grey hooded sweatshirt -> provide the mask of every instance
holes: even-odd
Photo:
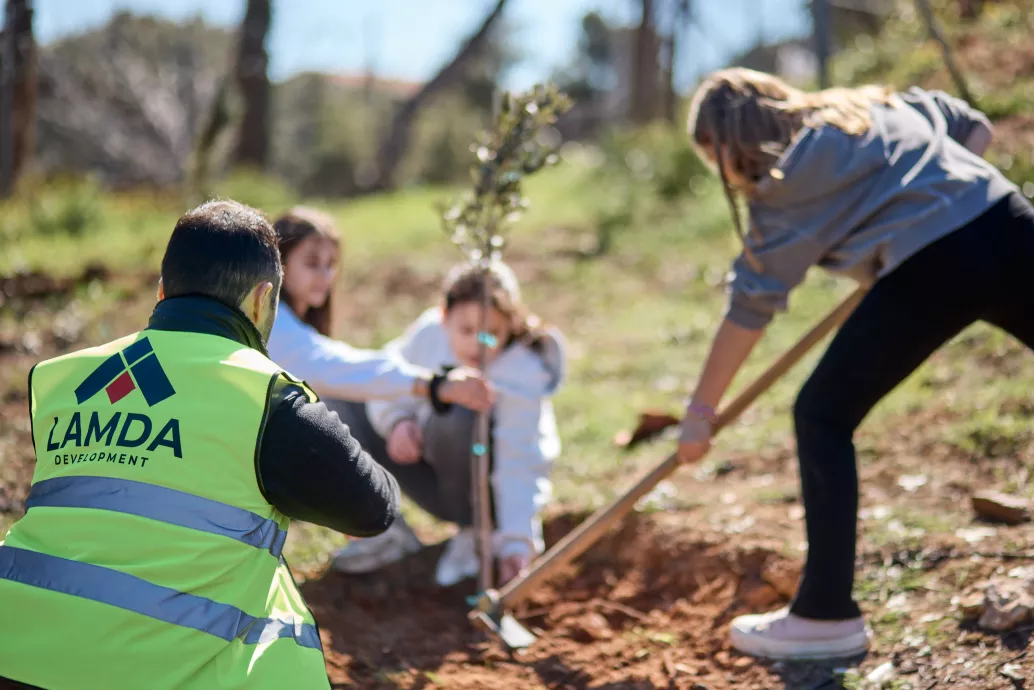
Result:
[[[727,319],[753,331],[765,327],[776,312],[787,310],[789,292],[802,281],[812,264],[870,286],[924,247],[969,223],[1017,188],[992,165],[962,145],[976,128],[990,125],[983,114],[943,92],[914,88],[894,96],[888,104],[873,104],[871,129],[863,135],[850,135],[832,126],[806,127],[799,132],[775,166],[778,172],[762,179],[749,201],[751,231],[746,243],[762,267],[756,271],[741,254],[733,264]]]

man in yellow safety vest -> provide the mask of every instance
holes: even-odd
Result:
[[[386,530],[397,516],[399,493],[395,479],[369,457],[313,392],[269,359],[264,348],[276,313],[282,270],[274,229],[257,211],[231,201],[215,201],[191,210],[178,221],[163,258],[159,301],[144,331],[37,364],[29,378],[32,430],[37,462],[24,518],[15,523],[0,546],[0,686],[84,690],[329,688],[318,629],[281,556],[292,517],[356,536],[373,536]]]

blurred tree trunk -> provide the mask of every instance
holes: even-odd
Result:
[[[686,37],[692,17],[692,0],[672,0],[669,17],[671,24],[667,29],[662,44],[664,59],[664,76],[662,84],[664,91],[663,115],[668,121],[675,124],[678,117],[678,99],[675,81],[675,70],[682,42]]]
[[[230,99],[231,88],[229,74],[220,84],[212,103],[194,149],[188,176],[189,201],[192,205],[201,202],[209,195],[213,162],[213,151],[220,136],[231,124]]]
[[[632,86],[632,103],[631,114],[633,122],[641,124],[651,121],[658,114],[658,88],[660,80],[659,45],[655,21],[654,0],[640,0],[642,17],[636,32],[634,52],[634,82]]]
[[[14,141],[12,123],[13,119],[12,68],[13,45],[13,41],[9,40],[10,32],[5,28],[0,34],[0,199],[9,197],[13,186],[13,155]]]
[[[954,59],[954,54],[950,45],[938,27],[933,10],[928,0],[915,0],[917,7],[925,25],[928,35],[940,45],[945,64],[954,82],[959,95],[970,104],[975,104],[965,78]]]
[[[676,43],[677,23],[675,16],[670,16],[670,23],[659,38],[660,58],[662,69],[660,84],[662,100],[662,111],[664,119],[674,124],[676,115],[676,102],[674,86],[674,74]]]
[[[0,64],[0,143],[0,196],[6,197],[10,195],[17,180],[29,164],[35,144],[35,119],[37,88],[37,72],[36,49],[33,31],[33,11],[30,0],[7,0]]]
[[[813,24],[813,39],[815,52],[818,64],[818,72],[819,88],[824,89],[830,88],[831,84],[829,65],[832,46],[830,7],[828,0],[812,0],[811,9]]]
[[[271,22],[271,0],[247,0],[246,12],[241,24],[235,67],[235,78],[243,100],[243,112],[234,153],[234,164],[264,168],[268,160],[270,145],[270,85],[267,72],[268,56],[265,45]]]
[[[394,187],[396,170],[408,147],[412,126],[421,108],[437,94],[459,83],[463,78],[469,64],[483,49],[489,40],[492,30],[502,15],[507,0],[496,0],[495,4],[480,26],[465,42],[450,62],[446,65],[414,95],[397,107],[383,137],[380,141],[376,159],[376,171],[373,181],[367,188],[368,192],[383,191]]]
[[[959,12],[961,19],[970,20],[977,18],[983,10],[983,0],[959,0]]]

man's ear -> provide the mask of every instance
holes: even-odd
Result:
[[[160,302],[165,299],[164,286],[163,281],[161,277],[159,277],[157,292],[157,300]]]
[[[241,306],[246,315],[257,325],[262,324],[272,314],[267,315],[271,308],[275,304],[270,298],[274,287],[272,283],[268,281],[264,281],[253,288]]]

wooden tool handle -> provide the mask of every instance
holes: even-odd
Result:
[[[556,572],[579,556],[593,544],[617,521],[633,509],[635,503],[679,467],[678,456],[673,454],[651,470],[622,495],[596,512],[540,557],[525,575],[514,579],[498,592],[499,609],[509,610]],[[715,433],[733,421],[779,378],[796,363],[819,341],[843,322],[865,295],[865,288],[858,288],[814,327],[718,413],[714,427]]]

